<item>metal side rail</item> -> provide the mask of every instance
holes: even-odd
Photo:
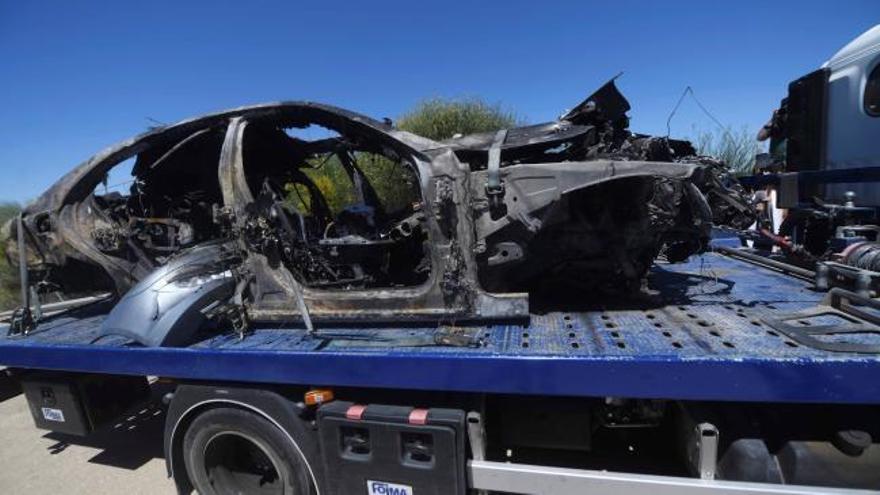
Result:
[[[498,491],[508,493],[538,495],[621,495],[843,495],[877,494],[876,490],[866,490],[757,483],[713,480],[576,469],[473,460],[468,463],[469,486],[474,489]]]
[[[43,316],[53,316],[63,312],[97,302],[103,301],[109,299],[112,294],[108,293],[98,295],[60,301],[52,303],[41,304],[40,308]],[[10,320],[13,316],[14,310],[0,312],[0,322],[4,322]]]
[[[810,281],[815,280],[816,274],[814,271],[799,267],[750,252],[742,248],[733,248],[721,245],[712,247],[714,251],[719,252],[725,255],[740,259],[794,276]]]
[[[838,288],[833,288],[826,296],[819,306],[776,318],[768,318],[764,320],[768,325],[785,334],[801,345],[832,352],[841,352],[871,354],[880,354],[880,301]],[[874,337],[868,342],[852,342],[849,338],[856,335]]]

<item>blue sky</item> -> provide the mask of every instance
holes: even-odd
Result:
[[[425,97],[479,96],[503,104],[533,123],[554,118],[622,70],[619,86],[632,103],[633,130],[664,135],[666,118],[685,86],[691,85],[700,99],[726,126],[758,128],[785,93],[787,82],[816,68],[849,40],[880,21],[880,1],[647,1],[621,0],[557,2],[353,2],[183,1],[117,2],[31,2],[0,0],[0,109],[0,200],[25,201],[35,197],[67,170],[106,146],[142,131],[154,120],[171,123],[201,113],[244,104],[284,99],[307,99],[335,104],[376,117],[395,117]],[[672,124],[673,136],[685,136],[712,125],[690,100],[685,102]]]

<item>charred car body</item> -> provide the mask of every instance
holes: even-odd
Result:
[[[20,230],[13,225],[13,237],[24,236],[26,248],[22,254],[11,241],[6,256],[26,261],[31,279],[43,291],[109,291],[121,297],[103,326],[107,334],[122,334],[148,345],[179,345],[203,318],[220,317],[242,329],[248,321],[303,321],[311,329],[314,321],[451,321],[528,317],[530,294],[578,293],[579,300],[589,299],[587,290],[638,292],[651,265],[659,255],[676,262],[705,249],[713,223],[742,228],[753,220],[749,204],[718,161],[698,156],[688,142],[632,134],[628,130],[628,104],[611,81],[557,121],[436,142],[336,107],[306,102],[290,102],[244,107],[156,129],[106,150],[74,169],[23,211]],[[126,194],[100,192],[110,168],[133,161],[131,186]],[[306,139],[300,134],[316,127],[324,129],[318,138]],[[327,192],[343,186],[347,202]]]

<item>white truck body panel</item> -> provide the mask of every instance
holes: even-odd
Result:
[[[850,42],[822,66],[831,69],[828,89],[826,169],[832,170],[874,166],[880,166],[880,117],[868,115],[864,105],[865,87],[870,74],[880,63],[880,25],[877,25]],[[880,206],[880,189],[873,183],[860,184],[834,184],[827,186],[826,199],[833,202],[842,202],[844,192],[853,191],[857,193],[856,204]]]

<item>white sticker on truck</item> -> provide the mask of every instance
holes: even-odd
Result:
[[[44,407],[41,408],[43,417],[48,421],[59,422],[65,422],[63,411],[59,409]]]
[[[411,486],[396,484],[380,481],[367,480],[368,494],[371,495],[415,495]]]

